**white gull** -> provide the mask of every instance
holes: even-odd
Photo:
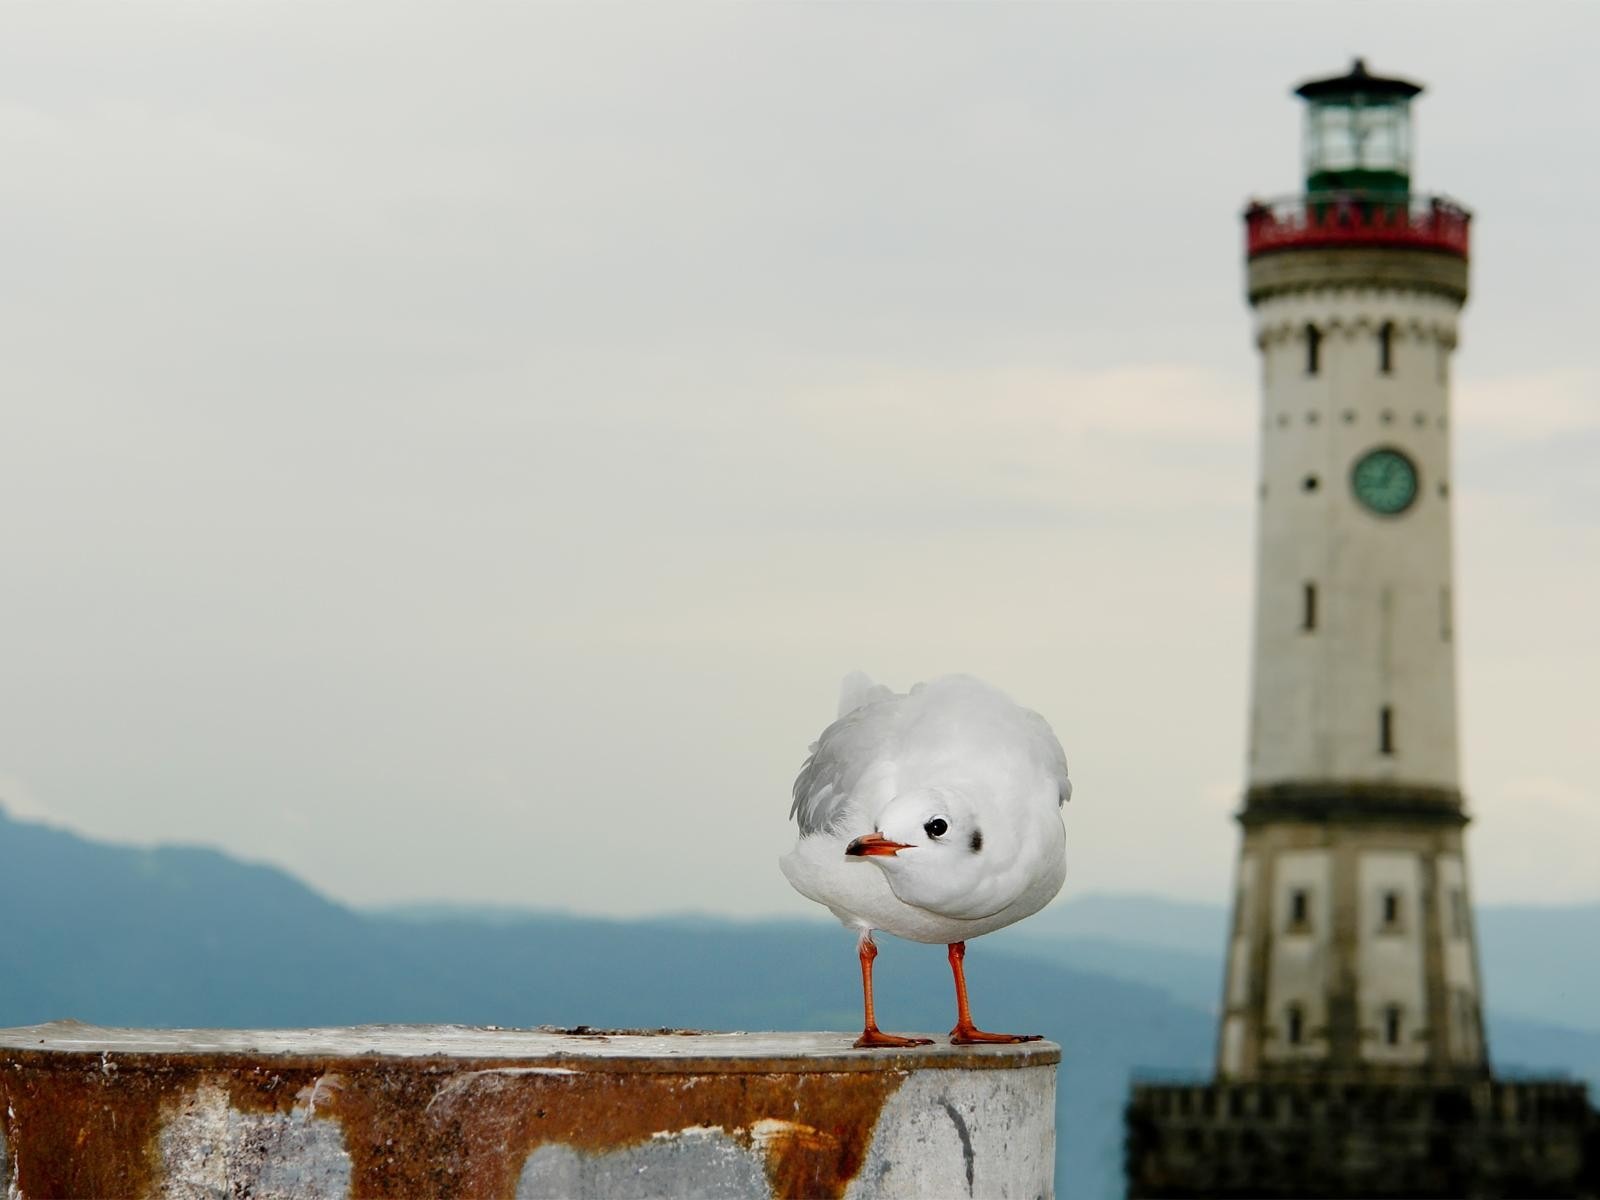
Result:
[[[878,929],[912,941],[947,944],[956,986],[958,1017],[950,1039],[957,1044],[1032,1040],[1031,1036],[987,1033],[973,1026],[968,1006],[963,963],[966,940],[1005,927],[1040,910],[1057,894],[1065,878],[1065,834],[1060,809],[1072,792],[1065,756],[1047,722],[988,685],[969,676],[948,676],[917,685],[902,696],[856,672],[844,679],[838,718],[819,736],[794,785],[792,814],[799,826],[798,842],[779,864],[795,890],[827,907],[858,934],[866,1025],[855,1046],[905,1046],[928,1041],[881,1033],[876,1026],[872,995],[873,932]]]

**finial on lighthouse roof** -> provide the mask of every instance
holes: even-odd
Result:
[[[1355,57],[1349,72],[1344,75],[1307,81],[1293,90],[1295,94],[1309,100],[1359,95],[1370,97],[1382,96],[1409,99],[1424,90],[1422,86],[1406,80],[1372,75],[1367,68],[1363,57]]]

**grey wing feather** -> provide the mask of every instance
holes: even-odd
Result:
[[[829,830],[842,815],[858,781],[878,756],[876,752],[886,745],[895,722],[895,705],[891,696],[868,703],[845,714],[828,726],[810,749],[810,754],[795,781],[790,817],[797,820],[802,835]]]

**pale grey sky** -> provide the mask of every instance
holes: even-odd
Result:
[[[1480,899],[1600,899],[1599,641],[1592,627],[1600,574],[1600,339],[1596,338],[1592,49],[1600,40],[1594,5],[980,4],[559,6],[145,2],[134,5],[0,4],[0,413],[0,803],[103,837],[204,842],[282,865],[357,903],[431,897],[603,910],[805,911],[777,871],[792,776],[854,666],[895,684],[957,669],[984,676],[1052,719],[1073,764],[1070,892],[1116,889],[1222,900],[1233,860],[1243,752],[1258,391],[1239,261],[1242,202],[1297,187],[1300,78],[1342,70],[1352,55],[1429,85],[1417,108],[1419,182],[1476,208],[1474,288],[1456,368],[1459,633],[1473,868]]]

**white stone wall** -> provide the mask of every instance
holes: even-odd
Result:
[[[1284,851],[1276,857],[1269,933],[1272,943],[1267,985],[1265,1030],[1262,1042],[1262,1059],[1266,1062],[1285,1062],[1326,1058],[1327,999],[1331,981],[1328,976],[1331,957],[1331,853],[1326,850]],[[1290,1038],[1288,1014],[1292,1005],[1298,1005],[1303,1015],[1301,1041],[1295,1045]],[[1294,893],[1306,893],[1306,919],[1299,923],[1292,921]]]
[[[1262,353],[1264,393],[1257,556],[1257,585],[1249,772],[1252,786],[1291,781],[1389,782],[1454,787],[1458,784],[1454,653],[1450,590],[1452,574],[1448,359],[1456,339],[1458,305],[1439,294],[1351,287],[1268,297],[1256,307],[1256,334]],[[1418,466],[1419,494],[1408,511],[1392,517],[1376,516],[1354,499],[1351,467],[1367,451],[1384,445],[1402,450]],[[1378,330],[1394,322],[1392,373],[1380,373]],[[1323,331],[1318,374],[1307,374],[1306,324]],[[1380,751],[1380,709],[1393,708],[1394,752]],[[1316,585],[1316,628],[1303,629],[1304,585]]]
[[[1245,1040],[1249,999],[1252,938],[1255,925],[1255,905],[1257,870],[1256,855],[1246,853],[1241,856],[1238,865],[1238,878],[1233,915],[1233,925],[1229,939],[1223,1003],[1224,1012],[1219,1049],[1219,1073],[1225,1077],[1239,1076],[1244,1068]]]
[[[1481,1060],[1483,1056],[1480,989],[1477,977],[1474,933],[1464,860],[1455,854],[1439,857],[1437,865],[1437,903],[1444,942],[1444,979],[1449,999],[1449,1042],[1452,1058],[1468,1062]]]
[[[1425,953],[1426,917],[1423,906],[1421,854],[1405,851],[1367,851],[1358,857],[1358,904],[1357,967],[1362,1059],[1380,1065],[1416,1065],[1426,1061],[1428,1024]],[[1397,1042],[1388,1041],[1389,1010],[1398,1012]],[[1385,897],[1394,896],[1397,914],[1393,922],[1385,920]]]
[[[1247,1003],[1249,988],[1249,956],[1254,912],[1257,865],[1255,855],[1245,854],[1240,859],[1238,870],[1238,883],[1234,914],[1234,925],[1230,937],[1227,980],[1225,1002],[1230,1007]]]

